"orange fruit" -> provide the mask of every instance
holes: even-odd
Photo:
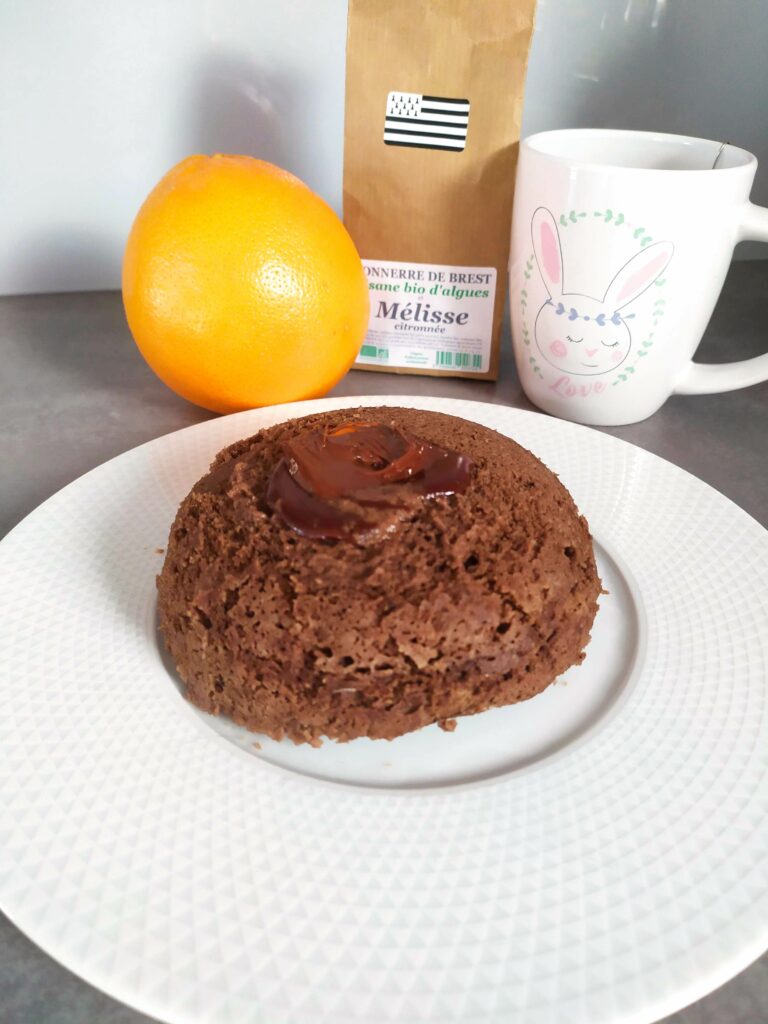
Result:
[[[332,209],[296,177],[272,164],[246,156],[198,155],[185,159],[166,174],[146,199],[132,226],[124,257],[122,283],[124,304],[130,330],[147,363],[170,388],[196,404],[222,413],[323,395],[348,371],[357,354],[367,329],[369,301],[365,272],[350,236]]]

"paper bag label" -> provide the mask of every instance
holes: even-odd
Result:
[[[371,307],[368,333],[357,360],[358,364],[386,367],[415,368],[484,373],[489,371],[496,279],[496,269],[492,267],[471,267],[363,259],[370,292]]]
[[[470,108],[469,100],[393,91],[388,94],[384,130],[384,142],[389,145],[452,151],[463,151],[466,145]]]

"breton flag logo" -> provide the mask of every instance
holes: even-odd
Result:
[[[470,106],[469,100],[392,91],[388,94],[384,133],[384,142],[389,145],[457,151],[463,151],[466,143]]]

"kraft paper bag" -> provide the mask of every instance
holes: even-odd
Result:
[[[344,173],[344,219],[366,267],[371,295],[370,327],[356,364],[359,369],[496,379],[505,296],[513,192],[527,62],[535,15],[535,0],[350,0],[348,17]]]

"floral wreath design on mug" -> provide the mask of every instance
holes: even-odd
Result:
[[[523,343],[529,348],[529,362],[536,376],[544,378],[539,358],[562,373],[555,387],[565,383],[565,395],[600,393],[607,387],[604,380],[571,384],[571,375],[580,378],[616,374],[611,383],[613,387],[631,378],[653,345],[656,328],[664,314],[666,302],[661,296],[654,301],[648,325],[642,331],[639,345],[633,343],[633,331],[637,334],[641,323],[630,323],[637,317],[628,307],[652,285],[663,287],[666,281],[663,275],[674,253],[674,245],[669,241],[655,242],[643,226],[635,226],[621,213],[616,214],[610,209],[593,211],[591,216],[614,228],[626,227],[638,241],[639,249],[614,275],[609,284],[597,281],[590,295],[565,291],[565,274],[558,222],[548,209],[540,206],[533,214],[531,225],[533,251],[525,264],[521,301]],[[549,296],[537,310],[532,332],[527,321],[528,296],[527,284],[536,266]],[[559,216],[559,226],[565,230],[589,217],[589,212],[572,210]],[[532,333],[536,349],[531,349]]]

